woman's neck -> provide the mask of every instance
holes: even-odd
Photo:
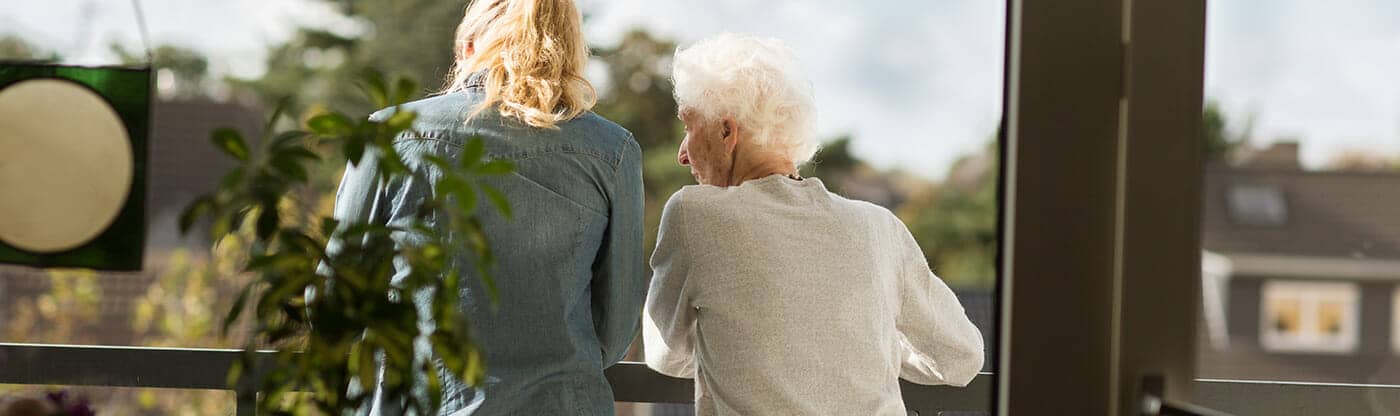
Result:
[[[776,174],[780,174],[794,178],[797,178],[797,170],[793,163],[779,158],[765,158],[755,161],[751,163],[741,163],[745,160],[738,160],[731,172],[729,180],[729,186],[739,186],[744,182],[750,180],[758,179]]]

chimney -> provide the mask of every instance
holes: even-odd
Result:
[[[1269,147],[1245,156],[1239,167],[1248,169],[1293,171],[1302,170],[1299,154],[1299,141],[1281,141],[1273,144]]]

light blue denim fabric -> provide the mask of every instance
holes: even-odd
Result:
[[[513,208],[514,220],[507,220],[485,203],[477,210],[497,261],[493,272],[501,300],[495,311],[478,279],[466,277],[460,306],[471,321],[474,340],[484,349],[489,380],[484,388],[471,388],[454,379],[445,384],[442,415],[613,415],[613,394],[602,370],[622,359],[637,332],[646,289],[642,248],[643,196],[640,147],[627,130],[591,112],[550,129],[533,128],[488,109],[467,122],[465,118],[483,95],[478,84],[465,91],[425,99],[402,106],[418,114],[414,132],[397,137],[395,145],[410,167],[434,181],[442,174],[422,158],[432,154],[454,161],[469,138],[482,137],[490,157],[511,159],[517,172],[488,181],[503,192]],[[400,225],[411,223],[420,204],[432,195],[431,183],[404,177],[379,184],[376,164],[368,158],[357,167],[348,167],[337,193],[335,215],[340,220]],[[369,414],[395,415],[403,410],[376,397]],[[464,249],[454,262],[462,270],[471,270],[470,255]],[[401,244],[414,244],[413,235],[398,236]],[[371,117],[385,119],[393,110],[382,110]],[[420,296],[416,296],[421,312],[427,312]]]

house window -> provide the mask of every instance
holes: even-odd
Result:
[[[1353,283],[1278,281],[1264,282],[1262,294],[1261,344],[1266,351],[1345,353],[1355,350],[1358,341],[1359,313],[1358,307],[1359,287]]]
[[[1287,219],[1287,211],[1282,192],[1279,188],[1270,186],[1235,186],[1230,188],[1227,199],[1232,219],[1242,224],[1261,226],[1269,226],[1282,225]]]

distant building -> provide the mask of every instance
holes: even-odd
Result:
[[[1305,171],[1300,167],[1296,143],[1272,146],[1236,166],[1210,165],[1205,172],[1203,224],[1203,321],[1198,360],[1199,377],[1365,383],[1400,383],[1400,263],[1400,173],[1381,172]]]

